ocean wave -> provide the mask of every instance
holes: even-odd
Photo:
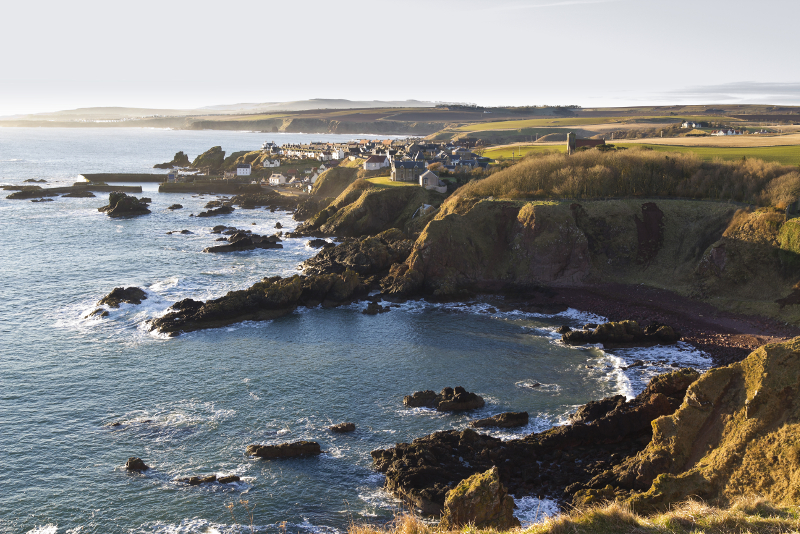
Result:
[[[527,496],[519,498],[513,496],[516,507],[513,515],[520,521],[522,528],[541,522],[546,519],[558,515],[560,511],[558,504],[554,501],[550,499],[543,499]]]
[[[561,391],[561,386],[557,384],[553,384],[541,383],[533,379],[524,379],[526,380],[516,381],[515,386],[528,389],[539,392],[550,393],[557,393]]]
[[[58,530],[58,526],[54,524],[50,524],[42,526],[37,526],[27,532],[27,534],[56,534]]]

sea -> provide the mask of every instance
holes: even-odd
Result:
[[[637,395],[653,375],[678,367],[710,368],[710,358],[688,345],[606,351],[597,346],[567,347],[553,331],[560,325],[578,326],[604,318],[571,309],[553,316],[500,310],[496,301],[478,300],[442,305],[413,300],[376,316],[362,314],[364,303],[329,309],[301,309],[273,321],[244,323],[167,338],[151,333],[147,324],[181,298],[213,299],[269,276],[298,274],[298,264],[316,253],[303,239],[284,238],[283,248],[221,254],[202,253],[217,237],[210,229],[219,223],[271,235],[279,222],[285,231],[297,227],[290,213],[240,209],[216,218],[193,218],[214,195],[160,194],[155,183],[144,183],[142,196],[152,197],[151,215],[115,220],[96,210],[107,203],[107,193],[93,198],[62,198],[40,203],[5,198],[10,191],[0,191],[0,467],[0,533],[338,533],[357,523],[386,523],[406,510],[384,487],[384,477],[373,469],[370,452],[441,430],[464,429],[470,420],[508,411],[529,411],[528,427],[487,432],[508,440],[566,423],[567,416],[583,403],[614,394]],[[46,179],[44,187],[82,182],[81,172],[151,172],[181,149],[192,158],[216,144],[228,152],[258,149],[264,141],[290,143],[374,137],[364,136],[117,128],[0,128],[0,185],[18,185],[29,179]],[[453,415],[402,407],[404,394],[458,385],[485,397],[485,408]],[[317,440],[325,452],[318,457],[269,461],[247,457],[247,444],[273,444],[298,440]],[[139,305],[124,304],[104,317],[90,315],[103,295],[120,286],[144,288],[148,298]],[[553,500],[519,494],[516,513],[525,525],[558,511]],[[178,479],[212,474],[240,476],[239,483],[189,486]],[[152,468],[141,475],[123,469],[128,457],[140,457]],[[347,420],[356,424],[353,434],[332,434],[327,427]],[[646,365],[627,368],[638,359]],[[178,202],[184,209],[165,209]]]

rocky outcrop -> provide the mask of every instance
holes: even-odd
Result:
[[[514,501],[500,481],[499,472],[495,466],[483,473],[476,474],[462,481],[453,489],[447,493],[440,525],[443,530],[458,530],[463,527],[468,526],[479,529],[494,529],[502,531],[521,526],[519,520],[513,515]]]
[[[570,345],[592,343],[601,343],[607,348],[614,346],[668,344],[673,344],[680,340],[680,335],[669,326],[654,323],[642,329],[636,321],[629,320],[625,321],[613,322],[596,325],[594,329],[571,330],[562,334],[562,342]]]
[[[232,204],[240,206],[243,209],[254,209],[260,207],[268,207],[272,209],[291,210],[297,207],[298,197],[287,195],[283,195],[276,191],[266,190],[258,193],[247,193],[234,196],[230,201]]]
[[[44,189],[39,186],[26,186],[13,193],[10,194],[5,198],[10,199],[29,199],[41,197],[45,197],[58,196],[58,194]]]
[[[306,274],[317,274],[340,273],[346,270],[352,270],[363,276],[382,274],[388,274],[389,269],[393,264],[405,261],[412,248],[413,244],[402,232],[396,229],[390,229],[375,236],[346,240],[333,247],[325,247],[313,257],[303,262],[301,266]]]
[[[474,393],[467,392],[463,387],[459,386],[455,388],[446,387],[438,395],[430,390],[416,392],[409,396],[405,396],[403,400],[403,404],[408,407],[421,407],[434,408],[438,411],[465,411],[479,408],[485,405],[484,399]]]
[[[126,462],[125,469],[132,472],[143,472],[149,469],[149,468],[141,458],[135,457],[130,457]]]
[[[497,466],[502,483],[516,496],[543,495],[566,501],[594,477],[605,472],[644,449],[652,435],[652,422],[659,417],[672,414],[681,403],[687,388],[700,376],[695,370],[683,369],[654,378],[645,390],[633,400],[620,403],[615,400],[603,405],[610,411],[594,410],[581,416],[578,423],[556,427],[544,432],[506,441],[477,433],[473,430],[439,432],[384,450],[372,451],[375,469],[386,474],[386,488],[413,506],[433,515],[441,513],[446,495],[459,481]]]
[[[225,151],[221,150],[221,146],[215,146],[195,158],[191,165],[191,167],[196,169],[207,170],[211,173],[219,172],[222,168],[225,157]]]
[[[203,484],[210,484],[216,482],[220,484],[229,484],[240,481],[240,477],[236,475],[230,475],[218,477],[214,474],[213,475],[185,477],[176,479],[176,481],[187,484],[191,486],[195,486]]]
[[[258,444],[249,445],[246,449],[246,454],[260,458],[268,459],[291,458],[318,455],[322,453],[320,446],[317,442],[307,441],[298,441],[298,442],[279,444],[281,445],[256,445]]]
[[[528,412],[506,412],[491,417],[472,421],[468,424],[474,428],[484,428],[488,427],[501,428],[510,428],[526,426],[529,421],[529,416]]]
[[[98,211],[103,212],[110,217],[128,217],[149,214],[148,203],[135,197],[127,195],[121,192],[113,192],[109,194],[109,204],[98,209]]]
[[[185,168],[190,166],[190,162],[188,156],[182,151],[180,151],[175,154],[172,161],[160,164],[153,165],[155,169],[172,169],[177,167],[180,168]]]
[[[79,191],[73,191],[62,195],[62,198],[95,198],[96,195],[90,191],[83,190],[83,191],[77,190]]]
[[[184,207],[180,204],[172,204],[174,205],[170,205],[167,209],[172,210],[181,209]]]
[[[635,510],[644,512],[662,508],[690,497],[725,503],[742,494],[762,495],[776,504],[794,504],[800,499],[800,488],[796,482],[800,455],[797,436],[800,431],[800,406],[795,400],[800,392],[800,337],[790,341],[762,346],[742,361],[729,366],[710,370],[690,386],[680,407],[675,413],[653,421],[653,439],[642,452],[591,480],[575,498],[590,504],[613,494],[618,498],[630,495],[628,502]]]
[[[329,431],[330,430],[335,433],[347,433],[355,431],[356,427],[355,423],[349,422],[343,422],[329,427]]]
[[[243,231],[238,231],[231,235],[227,240],[229,244],[210,247],[203,250],[203,252],[216,253],[243,251],[259,249],[269,249],[282,248],[281,239],[276,236],[264,236]]]
[[[145,291],[137,287],[117,287],[99,301],[97,305],[107,305],[114,308],[118,308],[121,303],[127,303],[137,305],[148,298]]]
[[[199,213],[196,217],[206,217],[231,214],[236,209],[229,205],[222,205],[222,206]]]
[[[390,311],[390,306],[384,306],[380,305],[377,301],[372,301],[374,302],[370,302],[364,310],[362,310],[362,314],[369,315],[376,315]]]
[[[317,239],[313,239],[306,242],[305,245],[314,248],[332,247],[336,246],[335,244],[323,239]]]
[[[175,303],[165,315],[150,322],[150,328],[164,333],[175,334],[206,328],[215,328],[247,320],[271,320],[289,314],[299,306],[336,306],[366,295],[367,289],[361,282],[357,274],[351,270],[343,273],[313,276],[295,276],[288,278],[275,277],[263,279],[246,290],[232,291],[222,297],[204,302],[187,299]]]

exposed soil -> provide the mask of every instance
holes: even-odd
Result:
[[[617,284],[578,288],[549,288],[508,296],[504,302],[504,306],[522,310],[556,312],[568,307],[605,316],[612,321],[631,319],[645,325],[654,322],[670,325],[682,335],[682,339],[708,354],[716,366],[722,366],[741,360],[758,347],[767,343],[780,342],[800,335],[800,328],[763,317],[745,316],[721,311],[709,304],[692,300],[669,291],[648,287]]]

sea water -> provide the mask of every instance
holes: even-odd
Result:
[[[214,195],[158,194],[156,184],[143,184],[152,200],[150,215],[114,220],[97,211],[108,195],[41,203],[0,198],[0,348],[0,532],[74,533],[159,532],[334,532],[353,522],[390,520],[403,506],[382,489],[383,477],[372,469],[370,452],[440,430],[465,428],[469,420],[508,411],[529,411],[531,418],[526,428],[488,432],[507,440],[563,423],[577,405],[612,394],[636,395],[653,375],[676,366],[709,367],[709,358],[688,346],[610,351],[562,345],[553,330],[561,324],[577,326],[603,318],[572,310],[553,316],[498,311],[495,303],[480,301],[442,305],[411,301],[378,316],[362,315],[363,303],[331,309],[303,309],[271,322],[247,322],[166,339],[150,332],[147,323],[182,298],[212,299],[268,276],[296,274],[298,264],[315,253],[302,239],[284,239],[284,248],[222,254],[202,253],[217,237],[210,228],[220,223],[270,235],[278,222],[288,231],[296,226],[289,213],[238,209],[229,215],[205,219],[193,218]],[[36,177],[61,186],[78,180],[81,172],[146,172],[181,149],[192,157],[217,144],[228,151],[257,149],[263,141],[301,142],[359,137],[125,129],[0,129],[0,184],[19,184]],[[417,390],[460,385],[485,397],[486,407],[467,414],[442,414],[431,410],[403,408],[402,397]],[[274,461],[250,459],[243,452],[250,443],[279,443],[303,439],[318,441],[325,452],[320,457]],[[143,287],[149,297],[140,305],[123,304],[105,317],[88,317],[102,297],[118,285]],[[555,511],[553,502],[517,495],[517,515],[527,523]],[[238,484],[187,486],[177,478],[211,474],[240,476]],[[143,474],[130,474],[122,467],[130,456],[139,456],[152,468]],[[357,424],[354,434],[332,434],[326,428],[345,420]],[[636,359],[648,359],[648,366],[624,369]],[[184,209],[165,209],[176,202]]]

